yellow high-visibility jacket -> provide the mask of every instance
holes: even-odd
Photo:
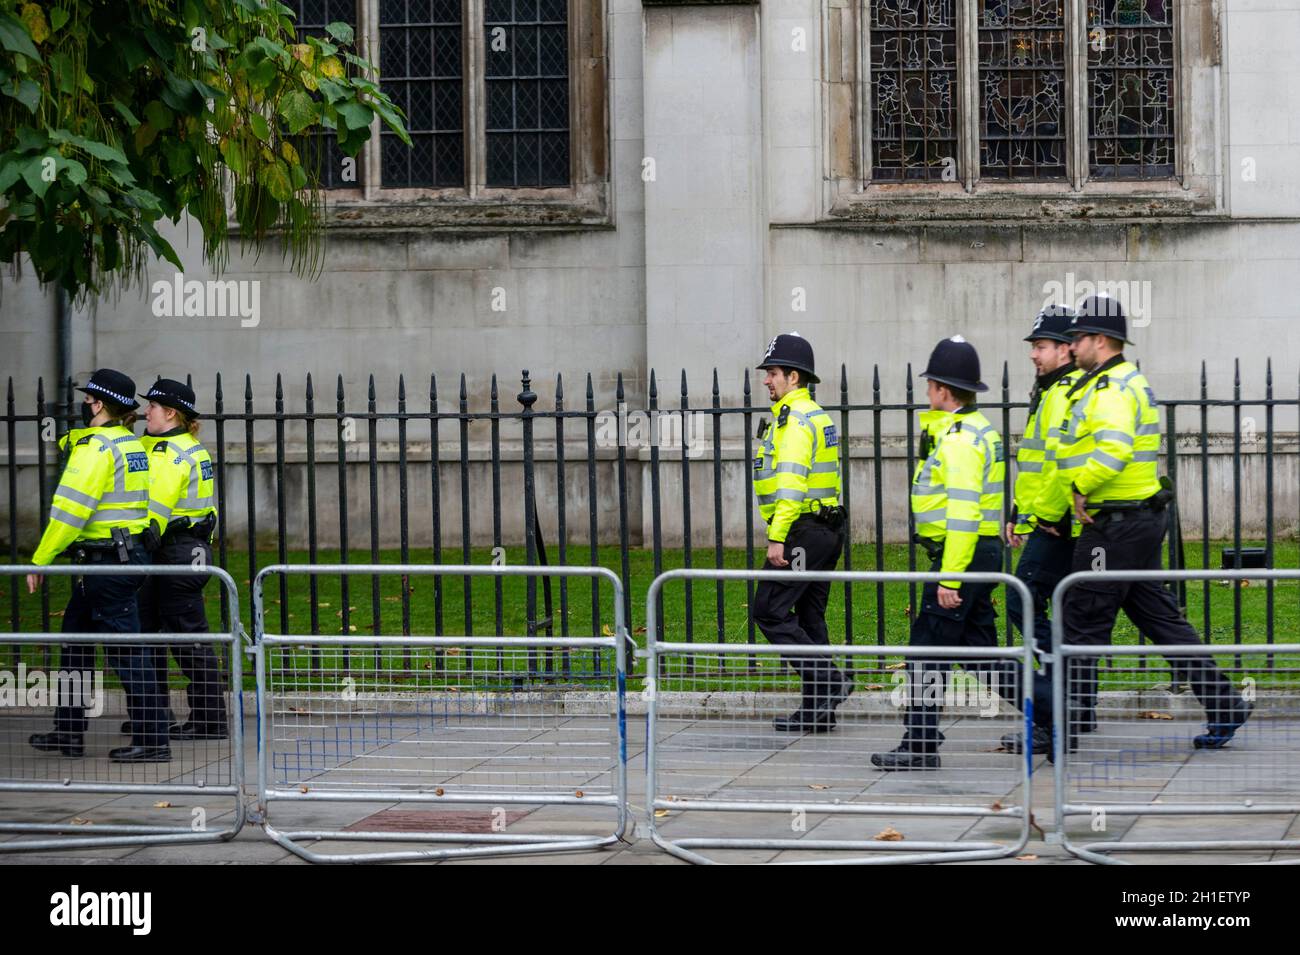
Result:
[[[1069,402],[1067,394],[1081,373],[1072,364],[1066,364],[1045,376],[1037,386],[1024,434],[1017,451],[1014,496],[1016,515],[1015,533],[1024,535],[1032,531],[1031,517],[1035,514],[1034,505],[1044,486],[1050,484],[1056,469],[1055,454]]]
[[[928,410],[920,413],[921,453],[911,487],[911,508],[917,535],[943,543],[942,573],[960,573],[970,564],[979,537],[999,535],[1004,501],[1005,455],[1001,437],[985,416],[972,405],[952,412]],[[942,585],[956,589],[960,582],[944,580]]]
[[[34,565],[49,565],[68,547],[77,541],[109,539],[115,527],[125,527],[131,535],[144,531],[148,522],[148,456],[134,433],[119,425],[75,429],[60,439],[60,449],[71,452],[53,497],[49,521],[32,559]]]
[[[1075,489],[1087,498],[1086,510],[1094,511],[1110,502],[1144,501],[1159,492],[1158,459],[1160,440],[1159,412],[1154,394],[1143,374],[1120,355],[1075,383],[1070,398],[1072,402],[1056,452],[1055,497],[1051,509],[1071,507]],[[1039,513],[1042,518],[1059,519],[1060,513]]]
[[[149,517],[157,524],[160,533],[165,531],[170,521],[186,517],[191,523],[200,521],[216,510],[214,470],[210,454],[188,430],[178,428],[159,436],[143,435],[140,442],[149,453]]]
[[[831,416],[812,400],[807,388],[797,388],[771,406],[775,423],[764,422],[760,434],[760,443],[753,462],[753,482],[761,515],[768,525],[767,537],[771,541],[784,542],[794,521],[815,507],[836,506],[841,492],[838,433]]]

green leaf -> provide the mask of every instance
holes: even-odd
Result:
[[[23,161],[13,153],[5,155],[0,161],[0,194],[6,193],[15,182],[20,178],[24,165]]]
[[[19,152],[27,152],[45,148],[51,140],[48,134],[43,130],[39,130],[24,126],[17,131],[17,143]]]
[[[49,57],[50,72],[55,81],[55,85],[59,92],[69,96],[76,90],[76,71],[72,58],[65,52],[56,52]]]
[[[300,90],[291,90],[281,98],[278,108],[280,114],[287,122],[290,135],[298,135],[301,131],[315,122],[318,115],[318,109],[313,100],[304,92]]]
[[[156,140],[159,130],[150,123],[147,123],[136,126],[134,133],[133,142],[137,153],[142,153]]]
[[[67,136],[67,141],[98,159],[110,162],[119,163],[123,165],[127,165],[127,158],[118,148],[76,135]]]
[[[153,100],[147,104],[144,111],[146,120],[154,127],[159,130],[166,129],[172,124],[173,114],[159,100]]]
[[[127,105],[120,100],[114,98],[113,105],[116,110],[131,127],[133,128],[139,125],[140,121]]]
[[[39,198],[43,198],[53,180],[46,177],[45,171],[48,167],[46,160],[54,160],[55,175],[57,176],[57,156],[52,152],[45,155],[32,157],[24,167],[22,171],[22,177],[34,194]]]
[[[165,77],[164,87],[160,95],[163,101],[176,112],[183,114],[188,114],[200,112],[204,105],[196,90],[189,82],[179,77],[170,74]]]
[[[250,114],[249,119],[250,126],[255,136],[260,140],[264,142],[268,142],[270,137],[270,131],[268,123],[264,116],[255,112]]]
[[[12,52],[26,56],[38,62],[43,62],[29,34],[21,22],[7,14],[0,14],[0,45]]]
[[[263,36],[259,36],[254,39],[250,49],[257,49],[270,59],[277,61],[282,61],[289,56],[288,50],[281,45],[270,40]]]
[[[278,159],[265,169],[263,179],[265,187],[272,197],[279,201],[288,201],[292,196],[292,186],[288,168],[283,160]]]
[[[10,88],[4,89],[5,94],[17,100],[25,106],[34,115],[40,103],[41,89],[35,82],[29,79],[22,79],[16,91]]]
[[[78,186],[86,182],[88,175],[86,168],[77,160],[68,158],[64,158],[60,163],[60,172],[65,174],[68,181],[72,184]]]
[[[354,32],[352,27],[344,22],[333,22],[326,25],[325,29],[328,34],[341,43],[350,44],[354,43]]]
[[[256,90],[265,90],[278,76],[279,69],[275,60],[267,58],[263,60],[246,72],[246,78],[250,86]]]
[[[368,127],[375,113],[369,105],[355,101],[351,101],[339,105],[337,109],[339,114],[350,129],[362,129]]]
[[[56,32],[66,24],[70,16],[69,12],[66,8],[56,7],[50,10],[49,17],[49,21],[51,32]]]
[[[226,139],[221,142],[219,150],[229,168],[237,175],[243,175],[247,169],[243,149],[238,139]]]
[[[332,104],[349,97],[350,93],[347,87],[343,85],[323,77],[318,77],[317,80],[320,91],[324,94],[328,102]]]

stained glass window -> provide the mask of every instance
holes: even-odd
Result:
[[[492,187],[544,187],[569,185],[570,175],[567,0],[485,0],[486,90],[486,183]]]
[[[957,35],[954,0],[872,0],[870,7],[872,150],[873,179],[888,181],[921,180],[955,180],[957,173],[958,134],[956,105],[957,89]]]
[[[397,136],[381,126],[381,174],[384,187],[461,187],[465,182],[461,0],[379,0],[379,57],[382,90],[406,113],[406,126],[413,144],[409,149]]]
[[[344,155],[337,145],[337,138],[332,131],[309,136],[293,137],[292,142],[309,168],[315,168],[321,188],[357,188],[360,182],[360,173],[355,164],[351,164],[352,173],[349,179],[344,179]],[[300,38],[313,36],[328,40],[325,25],[338,22],[346,23],[355,30],[357,25],[356,0],[293,0],[287,4],[295,13],[296,31]]]
[[[1089,166],[1092,178],[1139,179],[1166,177],[1174,175],[1174,59],[1173,0],[1088,0],[1087,23]]]
[[[980,175],[984,178],[1029,179],[1060,179],[1066,176],[1065,118],[1066,114],[1064,0],[980,0],[977,13],[979,78]]]

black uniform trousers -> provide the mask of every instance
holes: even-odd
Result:
[[[765,560],[763,570],[785,569],[790,571],[788,582],[759,581],[755,593],[753,612],[755,623],[771,643],[795,645],[830,645],[825,619],[825,612],[831,585],[827,582],[808,581],[791,567],[779,568]],[[784,558],[793,564],[801,556],[804,570],[826,571],[835,569],[844,545],[844,531],[810,514],[803,514],[792,524],[785,542]],[[800,676],[802,683],[801,709],[809,710],[848,679],[829,656],[813,657],[783,653],[783,657]]]
[[[1090,580],[1072,587],[1066,594],[1063,607],[1064,638],[1068,644],[1109,645],[1116,616],[1121,609],[1150,641],[1158,645],[1190,645],[1202,643],[1200,636],[1181,613],[1173,595],[1159,581],[1117,582]],[[1161,545],[1168,524],[1168,512],[1145,507],[1096,516],[1093,524],[1084,524],[1073,553],[1072,572],[1092,570],[1100,557],[1108,570],[1161,570]],[[1225,723],[1236,713],[1242,698],[1211,658],[1178,657],[1170,660],[1175,683],[1189,683],[1206,711],[1209,723]],[[1066,676],[1069,735],[1094,725],[1097,694],[1097,658],[1073,658]],[[1050,689],[1045,700],[1035,699],[1036,722],[1050,726],[1052,718]]]
[[[1026,537],[1014,575],[1026,584],[1033,599],[1034,642],[1041,653],[1051,653],[1051,624],[1048,612],[1055,587],[1071,570],[1074,547],[1070,524],[1067,520],[1064,528],[1057,536],[1037,527]],[[1006,587],[1007,610],[1011,624],[1017,631],[1021,630],[1023,609],[1019,591],[1012,587]],[[1036,702],[1042,699],[1050,700],[1051,669],[1043,664],[1035,671],[1033,695]]]
[[[137,597],[143,578],[135,576],[89,575],[73,579],[72,594],[64,614],[63,632],[137,634],[141,633]],[[139,746],[164,746],[168,744],[165,690],[159,686],[152,663],[152,648],[142,643],[105,645],[105,658],[121,681],[133,730],[132,744]],[[55,731],[84,734],[88,726],[83,699],[75,699],[71,688],[64,682],[61,686],[55,716]],[[95,646],[90,644],[64,644],[60,656],[62,670],[90,674],[95,668]],[[130,565],[148,564],[150,560],[141,547],[135,546],[128,551]]]
[[[945,610],[937,602],[938,583],[924,584],[920,609],[912,622],[910,646],[935,646],[996,647],[998,642],[995,610],[990,596],[997,584],[964,582],[958,590],[962,602],[956,609]],[[951,664],[940,659],[912,657],[907,668],[908,688],[904,718],[905,732],[901,749],[919,753],[934,753],[945,738],[938,725]],[[1014,681],[1014,661],[965,660],[962,666],[995,684],[1004,696],[1009,695]],[[999,572],[1002,562],[1002,543],[997,537],[980,537],[967,572]],[[942,552],[933,555],[929,572],[942,571]]]
[[[156,645],[152,653],[153,667],[162,686],[167,686],[168,651],[177,662],[188,681],[186,691],[190,723],[201,732],[223,732],[227,731],[226,688],[220,663],[211,643],[172,643]],[[159,576],[148,578],[140,597],[141,624],[144,632],[187,633],[208,633],[209,627],[202,592],[209,579],[207,575]],[[201,566],[211,566],[211,549],[206,540],[180,530],[167,532],[160,548],[153,555],[154,564],[190,564],[201,560]]]

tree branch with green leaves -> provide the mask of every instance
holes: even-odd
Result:
[[[380,89],[375,68],[356,52],[352,27],[333,22],[322,37],[297,37],[291,9],[273,0],[130,0],[0,0],[0,197],[0,260],[16,269],[25,253],[40,283],[56,283],[78,301],[143,280],[150,255],[184,268],[175,250],[156,228],[164,217],[176,224],[188,212],[202,231],[203,257],[218,274],[227,266],[232,225],[237,222],[241,249],[258,254],[277,241],[298,275],[319,274],[324,231],[320,168],[325,137],[334,138],[343,157],[355,157],[370,137],[375,115],[409,146],[401,112]]]

